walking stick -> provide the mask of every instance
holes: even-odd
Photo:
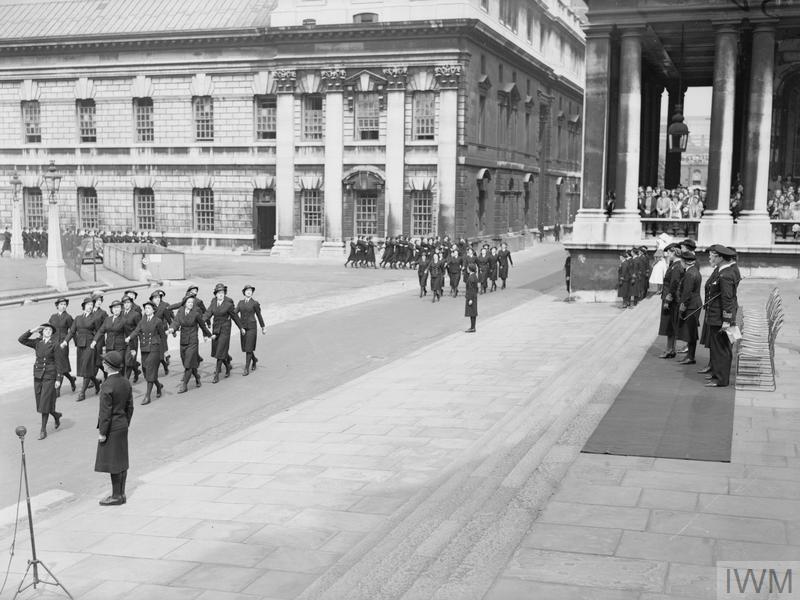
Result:
[[[710,302],[714,301],[716,299],[721,296],[721,294],[717,294],[717,295],[713,297],[707,301],[700,307],[687,315],[679,318],[682,320],[686,320],[689,317],[695,314],[704,308],[706,308]]]

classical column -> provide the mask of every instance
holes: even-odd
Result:
[[[733,242],[733,224],[729,209],[734,129],[735,86],[738,32],[736,26],[732,24],[715,25],[715,54],[712,99],[707,198],[706,210],[700,224],[698,236],[701,245],[710,245],[716,243],[728,244]]]
[[[327,225],[326,238],[320,251],[321,255],[330,254],[341,255],[343,246],[342,237],[342,226],[343,154],[344,150],[343,139],[343,85],[346,78],[346,71],[342,69],[327,69],[321,71],[321,77],[326,89],[325,136],[324,193],[325,217]]]
[[[675,189],[680,183],[682,153],[676,153],[669,152],[669,137],[668,134],[665,141],[667,149],[665,163],[664,186],[667,189]],[[686,87],[674,85],[669,88],[667,123],[666,127],[668,128],[672,121],[672,117],[675,113],[678,106],[683,107],[685,95]]]
[[[456,174],[458,134],[457,122],[458,112],[458,86],[461,73],[461,66],[457,64],[450,65],[439,65],[434,68],[434,73],[439,86],[438,154],[437,179],[439,206],[438,231],[443,235],[455,236]]]
[[[573,240],[589,240],[598,239],[592,228],[600,226],[605,222],[604,201],[607,190],[606,166],[608,146],[609,108],[609,94],[611,58],[610,27],[590,28],[586,31],[586,44],[585,61],[586,77],[583,112],[583,168],[581,206],[575,218],[573,233]]]
[[[403,233],[404,166],[405,158],[405,95],[407,68],[403,66],[395,66],[382,69],[387,81],[387,97],[386,156],[385,171],[386,175],[385,190],[386,214],[386,236],[395,236]]]
[[[617,193],[616,208],[619,213],[637,214],[637,200],[640,154],[641,75],[642,69],[641,31],[637,28],[622,30],[621,38],[620,92],[619,96],[620,116],[619,128],[620,132],[617,161]]]
[[[276,208],[278,237],[270,253],[278,255],[290,254],[294,235],[294,197],[295,193],[294,174],[295,143],[294,136],[294,97],[296,74],[295,70],[276,70],[274,74],[276,82],[277,99],[276,116],[277,120],[276,141]]]
[[[774,53],[775,47],[775,26],[771,23],[762,23],[754,25],[749,86],[749,108],[747,118],[747,140],[743,175],[744,193],[743,220],[737,228],[737,243],[741,240],[751,245],[767,245],[771,243],[771,227],[767,210],[772,117]],[[743,226],[746,237],[741,236],[739,230]]]

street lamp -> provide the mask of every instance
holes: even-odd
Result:
[[[689,131],[687,126],[684,122],[684,118],[681,105],[677,105],[675,114],[672,117],[672,122],[668,128],[668,151],[671,153],[681,153],[686,151],[688,141]]]
[[[24,258],[24,248],[22,238],[22,214],[19,196],[22,186],[22,181],[19,177],[18,172],[15,170],[10,180],[12,188],[12,224],[11,257],[14,259],[20,259]]]
[[[61,177],[51,159],[49,168],[44,177],[49,196],[48,217],[48,256],[46,264],[47,272],[47,280],[46,285],[61,291],[67,291],[66,270],[62,249],[59,213],[56,197],[60,186]]]

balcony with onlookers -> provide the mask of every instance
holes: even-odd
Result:
[[[638,208],[641,218],[643,238],[655,238],[664,233],[674,237],[697,239],[698,226],[705,209],[706,197],[705,189],[698,187],[692,188],[680,187],[673,189],[666,189],[659,187],[641,186],[638,192]]]
[[[777,244],[791,243],[796,244],[800,243],[800,194],[791,180],[783,180],[779,188],[770,190],[767,202],[767,210],[772,223],[773,240]]]

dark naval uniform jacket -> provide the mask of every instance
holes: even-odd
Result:
[[[260,304],[252,298],[248,299],[245,298],[239,301],[236,309],[236,313],[240,320],[241,338],[241,350],[244,352],[254,352],[256,347],[257,337],[257,323],[262,329],[265,325],[261,312]]]
[[[35,360],[33,369],[35,398],[38,412],[42,414],[49,414],[55,411],[56,393],[55,385],[57,374],[56,357],[58,344],[54,334],[47,343],[42,338],[30,339],[32,333],[28,329],[17,339],[20,343],[35,350]]]
[[[106,441],[98,444],[96,456],[95,471],[115,474],[128,470],[129,466],[128,447],[128,430],[133,412],[132,388],[130,382],[120,374],[112,374],[102,383],[100,391],[98,422],[97,427],[100,434],[106,436]]]
[[[112,314],[106,318],[104,322],[94,336],[94,341],[101,346],[105,345],[107,351],[113,350],[123,352],[127,349],[128,345],[125,341],[126,333],[125,321],[122,315],[116,317]],[[105,344],[101,341],[105,334]]]
[[[227,360],[229,350],[231,330],[231,320],[241,329],[242,325],[236,313],[235,307],[232,300],[226,296],[221,303],[215,297],[210,303],[203,317],[203,321],[207,322],[212,321],[211,331],[216,336],[212,341],[212,355],[219,360]]]

